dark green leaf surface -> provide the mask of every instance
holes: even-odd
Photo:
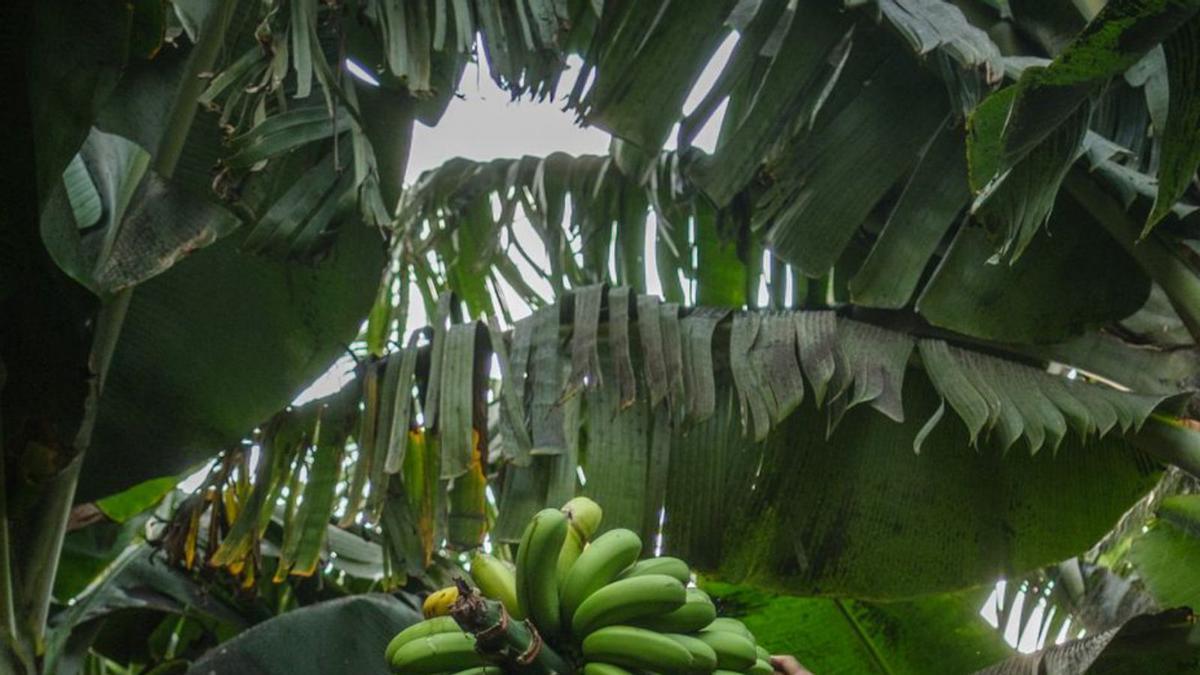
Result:
[[[1067,172],[1077,157],[1087,132],[1092,110],[1090,105],[1081,105],[1078,110],[1035,147],[1029,150],[1022,159],[980,189],[972,207],[974,217],[986,227],[1002,258],[1016,260],[1021,256],[1037,233],[1050,218],[1059,189]]]
[[[20,47],[40,56],[30,60],[29,79],[35,86],[30,89],[29,108],[38,146],[36,173],[39,204],[44,205],[56,183],[86,137],[96,114],[116,86],[127,59],[133,6],[126,5],[116,9],[99,5],[78,8],[69,3],[45,2],[36,4],[35,19],[25,29],[35,29],[27,46]]]
[[[1158,171],[1159,185],[1158,195],[1144,231],[1148,231],[1164,218],[1184,192],[1200,165],[1200,93],[1200,40],[1200,15],[1197,15],[1171,35],[1164,44],[1169,91],[1169,100],[1166,123],[1162,141],[1162,157]]]
[[[919,162],[865,262],[848,284],[854,303],[872,307],[899,308],[908,304],[929,262],[943,238],[968,202],[969,194],[961,128],[949,118],[922,152]]]
[[[755,89],[740,114],[727,115],[722,134],[722,142],[712,157],[702,158],[689,169],[689,175],[718,206],[726,206],[753,177],[764,157],[797,120],[816,111],[813,102],[822,88],[837,80],[840,69],[829,54],[850,29],[851,22],[847,16],[826,3],[804,3],[772,22],[784,3],[778,1],[776,13],[767,10],[771,3],[766,3],[744,34],[726,72],[740,74],[744,80],[752,59],[762,59],[766,41],[782,30],[785,35],[766,68],[761,89]],[[752,50],[761,44],[759,54]]]
[[[187,672],[193,675],[207,675],[211,673],[236,673],[248,675],[324,675],[334,673],[387,674],[389,669],[384,656],[385,648],[392,637],[402,629],[421,620],[420,613],[395,597],[379,594],[368,594],[325,602],[298,609],[265,622],[245,631],[192,665]]]
[[[739,579],[792,592],[895,598],[964,587],[1039,566],[1086,548],[1153,483],[1156,472],[1119,440],[1093,441],[1085,447],[1069,435],[1056,455],[1013,453],[1003,456],[990,445],[977,452],[969,450],[965,428],[943,423],[929,433],[920,456],[912,456],[912,440],[939,402],[922,375],[911,373],[905,380],[906,421],[900,425],[863,406],[851,408],[827,441],[821,412],[806,404],[757,447],[741,439],[729,407],[721,406],[713,419],[674,439],[667,502],[666,551],[731,580]],[[754,449],[761,446],[761,461],[773,470],[753,479],[760,456]],[[723,532],[722,542],[713,541],[712,532]]]
[[[743,580],[793,592],[894,598],[962,588],[1061,559],[1086,548],[1155,481],[1156,469],[1112,431],[1136,429],[1164,396],[1139,396],[1064,378],[982,354],[922,347],[936,389],[922,372],[908,367],[912,337],[821,313],[738,313],[727,342],[722,334],[713,343],[729,347],[729,371],[721,354],[715,357],[715,414],[700,422],[679,419],[671,406],[644,408],[649,396],[622,410],[612,380],[579,396],[570,397],[558,407],[566,436],[563,454],[506,473],[501,509],[520,504],[524,512],[574,495],[577,462],[586,478],[585,493],[617,500],[620,523],[656,537],[659,504],[665,504],[664,549],[728,579]],[[818,409],[814,397],[794,398],[802,390],[801,371],[824,381],[826,406]],[[1032,449],[1058,446],[1055,453],[1002,452],[1023,437]],[[954,413],[926,425],[946,396]],[[559,347],[552,375],[566,366],[568,349]],[[684,397],[701,379],[694,373],[684,379]],[[536,391],[540,369],[526,373]],[[682,367],[695,368],[699,360],[688,356]],[[921,433],[921,455],[910,450]],[[777,359],[789,355],[793,364],[787,369]],[[683,339],[664,332],[662,343]],[[755,443],[746,426],[764,440]]]
[[[356,333],[374,295],[383,254],[377,233],[369,228],[347,222],[325,259],[315,264],[283,263],[239,253],[239,236],[231,236],[187,258],[166,273],[141,286],[134,297],[111,368],[93,444],[81,482],[79,499],[85,501],[114,492],[146,479],[175,474],[235,442],[285,404],[332,362]]]
[[[933,59],[942,72],[952,99],[963,112],[969,111],[1002,76],[1003,66],[1000,50],[984,30],[971,24],[958,6],[938,0],[879,0],[877,4],[882,15],[908,42],[914,53]]]
[[[996,341],[1037,343],[1060,341],[1080,334],[1105,322],[1126,317],[1143,305],[1149,291],[1149,282],[1132,259],[1111,238],[1093,228],[1091,219],[1072,200],[1063,198],[1047,226],[1036,235],[1020,259],[1012,262],[988,262],[995,248],[980,227],[962,227],[937,271],[917,300],[916,310],[933,324],[968,335]]]
[[[940,87],[920,70],[912,68],[903,56],[895,56],[852,79],[844,74],[832,96],[851,97],[842,109],[829,111],[826,124],[818,123],[806,140],[791,147],[778,163],[767,169],[779,179],[762,198],[753,218],[757,227],[771,225],[765,239],[776,256],[792,264],[809,277],[821,276],[836,262],[874,205],[909,170],[921,148],[931,139],[946,116],[948,108]],[[894,110],[905,110],[906,125],[898,128],[894,123]],[[867,173],[860,169],[865,166],[873,167]]]
[[[581,100],[574,101],[584,118],[649,151],[656,152],[663,144],[676,118],[682,115],[682,104],[723,36],[720,29],[733,5],[732,0],[714,0],[706,3],[668,2],[653,6],[637,3],[605,5],[600,20],[600,27],[592,47],[598,55],[597,77]],[[651,98],[657,102],[652,107],[645,104]],[[602,32],[611,27],[612,33]]]
[[[47,657],[52,672],[59,660],[69,660],[71,651],[78,648],[72,633],[85,625],[124,609],[144,609],[181,614],[187,612],[211,618],[241,630],[248,622],[239,609],[202,587],[182,572],[169,566],[150,546],[144,544],[125,551],[109,568],[102,581],[54,618],[48,638]],[[82,636],[95,636],[86,630],[80,631]]]
[[[1017,85],[1018,92],[1011,115],[1005,123],[1003,133],[1004,158],[1009,165],[1030,151],[1071,115],[1096,88],[1133,65],[1149,50],[1185,23],[1200,7],[1196,0],[1118,0],[1109,3],[1055,59],[1049,67],[1025,70]]]

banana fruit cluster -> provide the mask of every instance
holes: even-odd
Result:
[[[749,673],[755,675],[773,674],[768,654],[739,620],[716,617],[716,607],[706,593],[689,585],[692,575],[686,562],[670,556],[639,560],[643,544],[636,533],[616,528],[596,537],[603,512],[594,501],[581,497],[569,501],[562,509],[543,509],[529,522],[518,548],[515,566],[483,552],[473,556],[469,574],[481,594],[502,604],[511,619],[531,621],[544,641],[575,665],[575,672],[561,675],[632,675],[639,672],[673,675]],[[479,675],[518,672],[475,649],[474,637],[462,630],[448,612],[459,594],[455,587],[432,593],[423,605],[427,620],[403,630],[390,643],[385,654],[394,672],[416,675],[427,674]]]

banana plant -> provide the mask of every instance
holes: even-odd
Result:
[[[369,0],[180,0],[83,9],[52,2],[12,7],[4,68],[30,95],[7,112],[18,130],[6,179],[19,188],[0,234],[3,491],[0,508],[0,599],[4,668],[32,673],[56,667],[47,626],[70,613],[55,590],[73,507],[188,471],[222,450],[222,472],[170,516],[183,566],[265,583],[259,558],[272,530],[281,535],[273,579],[317,579],[334,560],[332,542],[356,527],[377,546],[389,589],[424,576],[442,552],[495,544],[503,557],[530,514],[583,492],[612,503],[611,524],[636,531],[725,580],[865,602],[900,601],[1021,575],[1085,551],[1157,482],[1163,463],[1200,473],[1200,451],[1187,400],[1196,383],[1200,298],[1192,244],[1197,215],[1196,44],[1200,7],[1195,1],[1085,3],[900,0],[621,3],[568,0],[381,2]],[[486,53],[491,77],[515,96],[551,97],[615,137],[609,156],[451,162],[402,190],[412,120],[436,123],[476,53]],[[347,390],[307,408],[287,404],[352,341],[366,318],[366,354]],[[695,106],[686,103],[713,52],[735,33],[733,54]],[[1179,513],[1168,508],[1135,559],[1154,567]],[[723,105],[720,140],[711,154],[690,146]],[[1172,615],[1126,624],[1132,636],[1178,628]],[[409,335],[412,297],[433,325]],[[573,87],[562,81],[568,55],[583,61]],[[253,472],[240,448],[244,439],[263,451]],[[375,87],[349,75],[350,62],[376,77]],[[648,293],[656,276],[666,303]]]
[[[289,180],[336,149],[312,146],[263,170],[221,183],[223,194],[214,194],[210,169],[223,151],[219,117],[198,105],[206,82],[227,49],[253,42],[257,18],[252,2],[186,2],[95,7],[82,13],[55,2],[7,10],[5,25],[15,31],[3,64],[17,82],[29,83],[30,97],[15,108],[16,123],[29,131],[17,156],[29,159],[23,171],[11,177],[23,199],[6,212],[3,273],[4,465],[1,606],[5,639],[2,658],[6,671],[34,673],[53,666],[46,628],[51,615],[71,597],[55,594],[55,581],[73,506],[122,491],[140,465],[147,480],[173,475],[211,456],[213,440],[236,436],[287,401],[352,339],[377,283],[382,256],[376,235],[362,225],[308,237],[303,254],[288,260],[246,257],[241,250],[246,228],[274,206]],[[198,393],[194,398],[169,397],[200,424],[183,429],[148,411],[146,404],[171,389]],[[237,354],[247,358],[248,369],[232,381],[229,370],[198,367]],[[171,325],[181,330],[174,339],[165,338],[154,326]],[[181,452],[162,455],[154,449],[163,441]],[[142,446],[149,464],[124,453]],[[170,457],[155,468],[153,457]],[[223,290],[208,282],[222,278]],[[212,339],[196,340],[207,329]]]

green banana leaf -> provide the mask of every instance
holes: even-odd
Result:
[[[173,491],[178,481],[173,477],[148,480],[122,492],[112,495],[93,503],[80,505],[75,511],[94,514],[98,521],[86,523],[68,532],[65,538],[55,579],[54,596],[65,601],[75,597],[95,579],[129,546],[141,535],[151,515],[150,511]]]
[[[915,344],[909,335],[834,317],[830,312],[737,313],[729,325],[699,309],[680,319],[676,307],[637,302],[639,339],[631,341],[636,398],[629,403],[609,338],[622,332],[595,320],[576,312],[570,344],[558,350],[536,348],[543,364],[514,379],[536,426],[562,439],[533,457],[530,469],[510,468],[500,478],[501,541],[520,533],[504,515],[509,506],[523,513],[582,492],[606,503],[604,528],[629,527],[651,542],[661,534],[662,548],[721,578],[795,593],[893,599],[967,588],[1060,561],[1090,547],[1157,480],[1158,468],[1114,430],[1134,431],[1165,398],[1124,393],[929,340],[918,341],[922,368],[908,364]],[[558,419],[536,417],[542,396],[551,410],[564,385],[546,384],[568,369],[568,362],[584,364]],[[599,369],[582,383],[598,350]],[[519,323],[518,336],[533,329]]]
[[[729,584],[701,579],[700,586],[712,596],[720,616],[738,617],[754,634],[759,644],[774,654],[793,655],[810,671],[824,675],[855,674],[889,675],[972,672],[1011,655],[1013,650],[980,616],[980,609],[991,591],[989,587],[898,602],[882,603],[850,599],[803,597],[775,594],[750,586]]]
[[[241,675],[326,675],[331,673],[386,674],[390,672],[384,657],[386,645],[397,632],[421,619],[420,611],[393,596],[372,593],[339,599],[300,608],[250,628],[210,652],[187,670],[188,675],[206,675],[210,673],[237,673]]]
[[[1200,518],[1200,494],[1168,498],[1159,507],[1157,517],[1143,534],[1134,538],[1128,556],[1146,586],[1162,606],[1179,606],[1200,607]]]
[[[172,269],[140,286],[135,292],[114,358],[100,408],[97,428],[80,483],[78,501],[90,501],[152,478],[175,475],[237,442],[255,426],[286,405],[336,358],[353,339],[373,300],[383,260],[382,244],[376,231],[351,220],[344,223],[324,258],[313,263],[285,262],[242,253],[238,248],[245,231],[237,232],[177,263]]]
[[[221,593],[206,587],[179,570],[169,567],[153,547],[144,543],[125,549],[111,564],[97,583],[52,617],[47,642],[46,673],[73,672],[106,622],[112,617],[136,611],[199,616],[241,631],[253,622],[246,611]]]

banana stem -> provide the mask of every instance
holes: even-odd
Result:
[[[1174,465],[1196,477],[1200,477],[1200,433],[1191,428],[1180,419],[1159,413],[1153,413],[1137,433],[1131,434],[1130,439],[1134,446],[1162,462]]]
[[[534,675],[571,675],[576,671],[549,645],[545,643],[531,622],[519,622],[511,619],[501,603],[484,597],[461,578],[457,582],[460,598],[450,607],[450,613],[462,628],[476,637],[477,649],[482,653],[502,659],[505,663],[515,665],[519,672]]]

